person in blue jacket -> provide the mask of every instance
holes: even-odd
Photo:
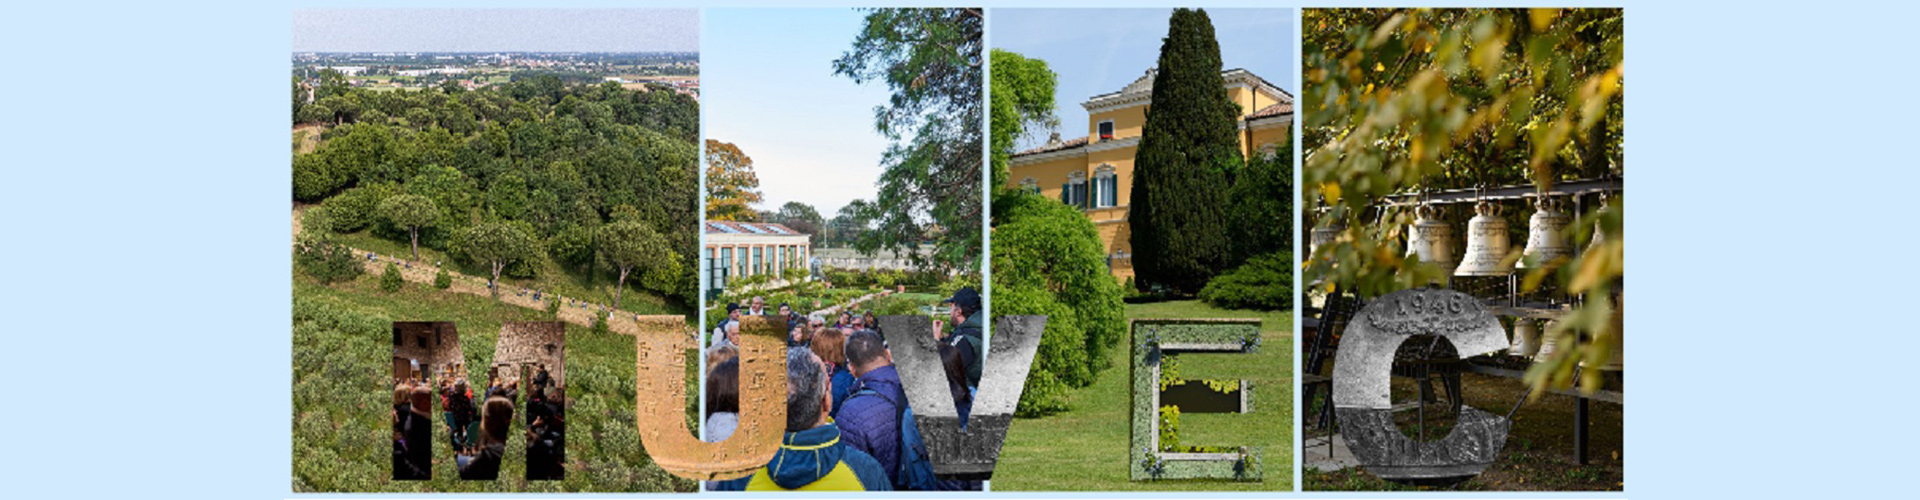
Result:
[[[867,453],[875,458],[896,484],[898,478],[893,477],[899,469],[901,434],[899,413],[908,404],[904,389],[892,360],[892,356],[880,334],[871,330],[860,330],[847,339],[845,349],[849,364],[856,378],[854,394],[847,399],[836,420],[842,429],[843,439],[849,446]]]
[[[787,352],[787,383],[788,387],[786,432],[778,449],[768,465],[743,478],[718,483],[711,489],[721,491],[763,491],[786,490],[842,491],[886,491],[892,489],[888,476],[872,456],[844,444],[840,429],[829,416],[832,403],[826,365],[807,348],[789,348]]]

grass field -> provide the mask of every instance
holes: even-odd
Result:
[[[1292,312],[1224,311],[1193,300],[1126,305],[1129,318],[1262,318],[1263,345],[1254,355],[1190,355],[1180,368],[1187,378],[1244,378],[1253,382],[1255,409],[1252,415],[1182,414],[1182,443],[1209,445],[1251,445],[1263,448],[1264,482],[1197,481],[1131,482],[1128,477],[1130,436],[1129,417],[1131,403],[1126,359],[1116,356],[1116,365],[1105,370],[1093,385],[1069,393],[1070,411],[1042,418],[1014,421],[991,483],[995,491],[1071,490],[1080,491],[1288,491],[1292,490],[1293,366]],[[1201,363],[1203,357],[1223,361],[1219,363]]]
[[[628,491],[692,491],[694,483],[668,474],[649,461],[639,439],[635,421],[634,338],[568,325],[566,343],[570,432],[567,448],[567,478],[563,481],[524,481],[524,437],[511,437],[499,481],[458,481],[445,434],[437,429],[432,481],[390,481],[388,404],[391,396],[389,324],[395,320],[455,321],[471,380],[481,380],[502,322],[547,320],[543,312],[512,306],[482,297],[444,292],[412,283],[396,293],[379,292],[376,278],[368,274],[348,283],[324,286],[297,272],[294,277],[293,358],[293,491],[375,492]],[[687,365],[688,402],[697,402],[693,363]]]

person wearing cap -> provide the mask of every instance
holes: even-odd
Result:
[[[741,306],[737,303],[728,303],[726,307],[727,311],[727,318],[717,324],[708,340],[708,348],[712,348],[717,343],[724,339],[726,334],[726,327],[731,323],[739,323],[741,316]]]
[[[970,287],[963,287],[955,292],[953,296],[943,302],[950,305],[950,317],[954,325],[953,330],[939,340],[959,350],[962,361],[966,368],[966,376],[969,389],[977,388],[981,377],[981,365],[985,345],[983,339],[983,319],[980,314],[981,306],[981,299],[977,291]],[[940,329],[936,327],[936,335],[941,334]]]

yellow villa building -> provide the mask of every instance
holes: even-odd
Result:
[[[1012,154],[1007,181],[1021,188],[1079,207],[1093,221],[1106,248],[1108,265],[1115,278],[1123,281],[1134,275],[1129,241],[1128,210],[1133,177],[1133,164],[1152,91],[1154,69],[1119,91],[1094,96],[1081,104],[1089,113],[1087,137],[1063,141],[1056,131],[1046,145]],[[1222,72],[1229,97],[1241,110],[1239,125],[1242,154],[1272,154],[1273,148],[1287,146],[1293,119],[1293,96],[1245,69],[1233,69]]]

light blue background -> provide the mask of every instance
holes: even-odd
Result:
[[[11,397],[0,415],[0,497],[276,498],[289,491],[289,261],[287,104],[290,5],[263,2],[81,3],[14,2],[1,12],[0,135],[1,335]],[[1732,2],[1693,5],[1627,1],[1627,156],[1631,165],[1632,363],[1637,368],[1627,433],[1628,495],[1634,498],[1910,498],[1914,465],[1914,327],[1911,194],[1916,186],[1913,26],[1920,8],[1894,2]],[[1218,6],[1299,7],[1304,1],[1209,1]],[[1106,1],[1101,6],[1168,6],[1170,2]],[[466,2],[467,6],[562,5],[524,2]],[[638,2],[563,2],[567,5],[635,6]],[[384,2],[377,5],[448,6],[453,2]],[[369,2],[313,2],[310,6],[373,5]],[[1281,494],[1268,496],[1354,497],[1375,495]],[[1055,2],[978,2],[980,4],[1059,5]]]

